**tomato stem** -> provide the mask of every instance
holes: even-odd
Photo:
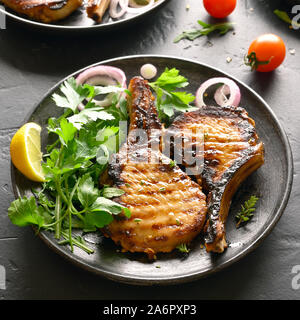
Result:
[[[251,52],[250,54],[246,55],[244,60],[245,64],[246,65],[251,67],[251,71],[256,70],[261,65],[266,65],[270,63],[271,59],[266,61],[260,61],[257,57],[255,52]]]

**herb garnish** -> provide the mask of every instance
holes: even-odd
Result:
[[[184,243],[181,244],[176,247],[180,252],[185,253],[189,253],[190,251],[190,249],[188,249],[186,244]]]
[[[235,217],[237,221],[236,226],[238,228],[243,224],[247,223],[253,216],[254,214],[252,213],[256,210],[255,205],[259,199],[255,196],[251,196],[249,200],[245,201],[244,205],[240,206],[243,208],[241,210]]]
[[[198,24],[202,26],[204,28],[200,29],[196,29],[188,31],[185,31],[178,36],[174,39],[174,43],[177,43],[183,39],[187,39],[192,41],[199,37],[207,35],[215,31],[219,31],[219,34],[222,35],[226,34],[229,31],[233,29],[234,23],[229,22],[214,24],[209,24],[204,22],[200,20],[198,20]]]
[[[176,165],[176,161],[174,160],[170,160],[169,165],[170,168],[174,168]]]
[[[183,76],[179,74],[179,70],[175,68],[170,69],[166,68],[165,70],[156,81],[149,84],[156,94],[156,104],[160,120],[167,125],[170,123],[170,119],[175,113],[175,111],[183,112],[196,110],[196,108],[190,105],[196,98],[190,93],[182,91],[177,90],[185,87],[189,85],[188,80]]]
[[[61,85],[59,93],[55,93],[51,96],[57,107],[64,108],[64,113],[58,118],[48,118],[48,128],[49,138],[55,138],[54,142],[47,146],[47,154],[43,154],[45,160],[42,165],[46,180],[40,191],[35,190],[33,196],[20,198],[12,202],[8,210],[9,217],[13,223],[19,226],[36,225],[38,230],[43,229],[52,231],[59,244],[69,244],[72,252],[75,245],[89,253],[93,252],[85,243],[81,236],[73,236],[73,228],[87,232],[94,231],[107,225],[113,221],[113,216],[123,213],[126,217],[130,217],[130,210],[109,199],[123,195],[123,191],[119,189],[104,187],[101,191],[98,187],[99,176],[103,173],[107,166],[109,155],[117,150],[122,134],[119,129],[119,121],[127,120],[127,101],[119,95],[124,89],[117,86],[95,87],[88,85],[77,85],[74,78],[70,78]],[[96,106],[93,100],[96,95],[108,93],[114,95],[112,105],[106,109]],[[87,102],[81,112],[77,107],[85,101]]]

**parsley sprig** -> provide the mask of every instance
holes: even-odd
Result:
[[[175,111],[180,112],[192,111],[197,109],[190,104],[196,99],[193,95],[184,91],[179,91],[178,89],[186,88],[189,84],[188,80],[183,76],[179,74],[179,70],[175,68],[170,69],[166,68],[164,72],[160,75],[156,81],[149,84],[156,94],[156,103],[159,117],[163,123],[170,124],[170,119],[175,113]]]
[[[120,93],[124,90],[117,86],[97,87],[86,85],[77,85],[74,78],[70,78],[60,86],[60,92],[51,96],[57,107],[63,108],[63,114],[58,118],[48,118],[48,128],[49,138],[54,138],[54,142],[47,146],[47,154],[44,154],[44,161],[42,165],[46,181],[40,190],[33,190],[33,196],[20,198],[12,202],[8,210],[9,217],[13,223],[19,226],[35,225],[38,231],[42,229],[52,231],[59,244],[69,244],[71,251],[77,246],[89,253],[94,251],[87,247],[81,236],[74,236],[73,229],[89,232],[102,228],[112,222],[114,216],[122,213],[130,218],[130,210],[110,199],[120,196],[125,192],[117,188],[105,187],[99,189],[98,184],[99,178],[106,168],[110,154],[116,152],[123,135],[119,127],[119,121],[127,120],[127,103]],[[113,94],[112,105],[106,109],[96,106],[93,100],[99,94]],[[86,105],[81,112],[77,106],[83,103]]]
[[[259,198],[258,199],[255,195],[251,196],[249,200],[245,201],[244,205],[241,206],[241,210],[235,217],[237,221],[236,226],[238,228],[246,223],[252,218],[254,214],[252,213],[256,210],[255,206]]]
[[[203,29],[197,29],[186,31],[183,32],[174,39],[174,43],[177,43],[183,39],[187,39],[191,41],[192,41],[199,37],[204,36],[205,36],[216,31],[219,31],[219,34],[222,35],[226,34],[226,33],[234,28],[234,23],[229,22],[213,24],[209,24],[204,22],[200,20],[198,20],[198,24],[203,27],[201,28]]]

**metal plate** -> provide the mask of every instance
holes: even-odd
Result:
[[[41,232],[40,237],[49,247],[73,263],[91,272],[120,282],[143,285],[180,283],[199,279],[229,266],[243,257],[256,248],[271,231],[281,216],[287,204],[291,189],[293,176],[293,163],[291,151],[287,137],[282,127],[271,109],[261,97],[256,94],[253,90],[238,80],[223,72],[207,65],[193,61],[174,57],[156,56],[131,56],[106,61],[99,63],[118,67],[124,70],[127,76],[128,80],[139,73],[139,68],[145,63],[152,63],[158,67],[160,73],[167,67],[176,67],[190,81],[189,92],[194,92],[203,81],[213,77],[229,77],[236,81],[241,90],[242,97],[241,106],[245,107],[251,117],[255,120],[258,133],[261,139],[265,144],[265,164],[245,181],[234,196],[226,226],[227,232],[227,239],[230,243],[229,248],[222,254],[208,254],[201,246],[201,239],[200,235],[193,243],[192,249],[188,256],[175,252],[168,254],[158,254],[158,260],[150,263],[143,255],[118,252],[117,248],[112,241],[97,234],[89,234],[86,239],[95,250],[94,254],[89,255],[77,248],[72,254],[68,248],[57,245],[51,233]],[[63,79],[45,95],[41,102],[37,104],[33,112],[25,121],[35,121],[45,128],[47,120],[50,116],[57,116],[61,110],[55,106],[50,97],[65,79]],[[234,218],[240,207],[251,195],[257,195],[260,199],[257,204],[257,209],[253,218],[245,227],[236,229]],[[29,181],[12,166],[11,170],[13,187],[16,196],[30,195],[33,183]],[[47,131],[43,130],[42,140],[44,147],[47,142]],[[81,70],[69,76],[74,76],[84,70]]]
[[[158,2],[152,7],[138,14],[126,14],[122,17],[118,19],[111,19],[107,11],[103,18],[103,23],[97,24],[91,19],[87,15],[83,7],[78,9],[66,18],[60,21],[54,23],[48,24],[36,21],[30,19],[25,16],[19,14],[8,8],[0,7],[0,13],[3,14],[27,27],[32,28],[43,31],[52,32],[65,32],[72,33],[72,31],[84,32],[85,31],[109,31],[121,28],[127,25],[138,21],[145,18],[146,16],[155,11],[163,5],[167,3],[170,0],[158,0]]]

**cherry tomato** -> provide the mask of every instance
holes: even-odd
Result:
[[[237,2],[237,0],[203,0],[203,3],[205,8],[209,14],[215,18],[224,18],[231,14],[234,10],[236,6]]]
[[[286,48],[284,43],[282,39],[278,36],[274,34],[265,34],[260,36],[252,42],[249,48],[248,53],[248,61],[252,68],[260,72],[268,72],[272,71],[281,65],[285,58],[286,52]]]

